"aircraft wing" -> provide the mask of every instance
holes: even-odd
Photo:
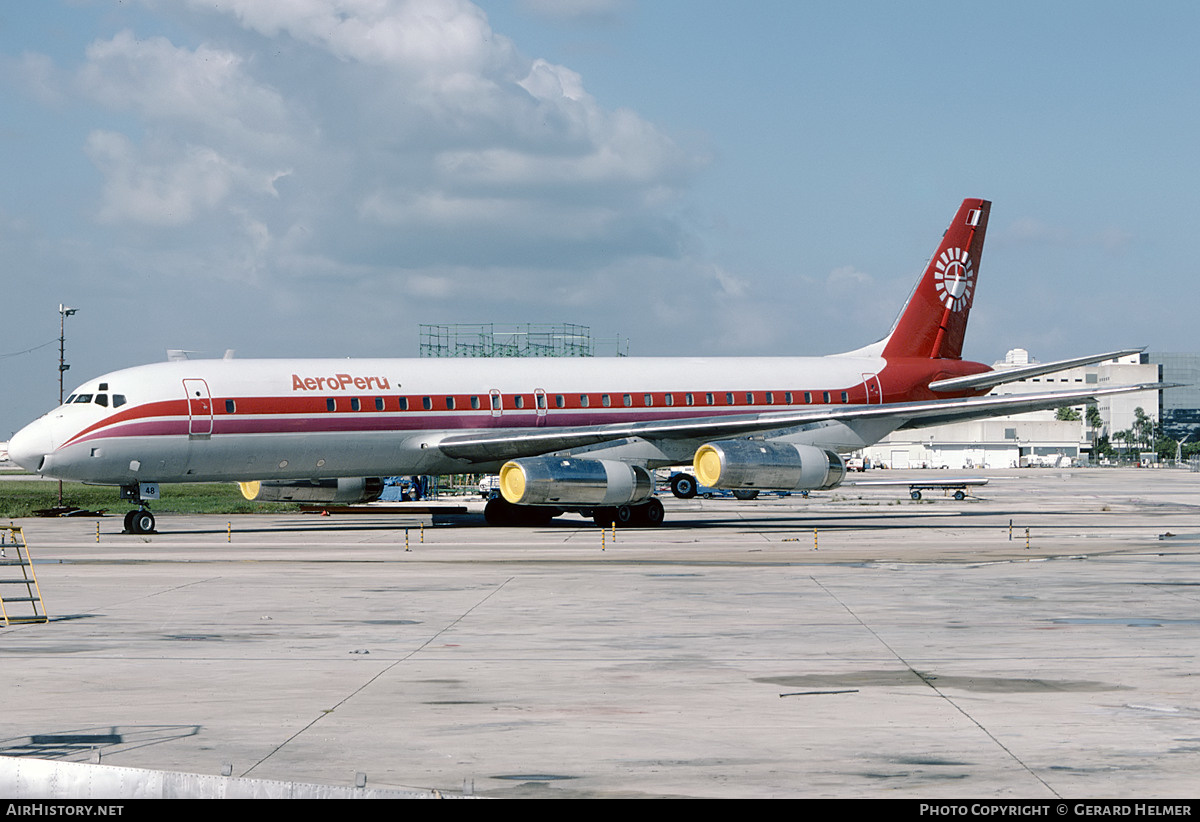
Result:
[[[930,383],[929,388],[936,392],[944,392],[988,388],[1033,377],[1056,372],[1076,367],[1115,359],[1144,351],[1144,347],[1123,350],[1047,363],[1039,363],[1017,368],[989,371],[977,374],[946,379]]]
[[[768,434],[808,424],[886,419],[894,422],[894,429],[923,427],[967,420],[1023,413],[1092,401],[1104,396],[1165,388],[1173,384],[1148,383],[1104,388],[1081,389],[1027,394],[870,405],[832,407],[804,410],[559,428],[488,430],[450,434],[440,439],[435,446],[449,457],[476,462],[488,462],[534,456],[627,438],[708,440]]]

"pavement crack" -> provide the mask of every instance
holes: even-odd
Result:
[[[441,628],[418,647],[383,668],[345,696],[330,708],[322,709],[317,716],[244,771],[240,776],[245,777],[329,715],[335,712],[386,674],[421,652],[445,633],[453,628],[512,581],[514,577],[509,577],[492,589],[484,596]]]
[[[868,632],[913,675],[918,678],[936,694],[982,732],[1024,770],[1041,784],[1057,799],[1063,798],[1053,788],[978,720],[935,684],[934,678],[917,670],[881,636],[855,613],[852,608],[814,577],[810,576],[810,580],[827,595],[850,614],[852,618]]]

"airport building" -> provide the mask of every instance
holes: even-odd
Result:
[[[1101,422],[1099,429],[1088,425],[1086,406],[1073,407],[1078,419],[1064,420],[1051,410],[896,432],[861,453],[875,465],[881,464],[896,468],[919,467],[966,469],[1065,465],[1089,461],[1095,440],[1104,434],[1132,428],[1139,407],[1147,415],[1159,420],[1161,391],[1148,391],[1103,398],[1098,405]],[[1007,395],[1125,384],[1158,382],[1160,366],[1143,353],[998,386],[991,394]],[[1025,349],[1014,349],[992,367],[999,371],[1036,363]],[[1192,355],[1194,366],[1200,368],[1200,356]],[[1200,411],[1194,412],[1200,428]]]
[[[1165,435],[1173,440],[1194,443],[1200,438],[1200,354],[1174,353],[1154,353],[1145,355],[1149,363],[1158,365],[1161,379],[1168,383],[1178,383],[1177,387],[1163,390],[1161,418]]]

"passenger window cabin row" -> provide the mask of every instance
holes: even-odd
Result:
[[[796,404],[795,399],[802,396],[802,404],[813,404],[814,392],[726,392],[722,395],[713,393],[675,392],[618,395],[620,407],[636,407],[716,406]],[[395,398],[397,402],[388,408],[390,397],[352,398],[326,398],[326,411],[333,412],[344,410],[354,411],[421,410],[481,410],[484,402],[480,395],[445,395],[440,397],[424,396],[419,398],[403,396]],[[532,395],[491,393],[487,400],[492,411],[524,410],[529,399],[529,408],[544,410],[548,407],[548,395],[539,392]],[[592,407],[593,399],[603,408],[614,407],[613,395],[608,393],[575,395],[553,394],[553,406],[557,409]],[[97,393],[71,394],[63,404],[90,403],[105,407],[119,408],[128,402],[124,394],[108,393],[108,384],[101,383]],[[224,402],[226,414],[236,414],[236,400],[229,399]],[[819,392],[819,402],[826,405],[832,403],[831,391]],[[849,403],[849,392],[841,391],[839,398],[842,404]],[[744,403],[737,402],[743,396]]]
[[[606,393],[588,394],[502,394],[494,391],[485,398],[480,395],[450,395],[414,397],[326,398],[326,411],[427,411],[482,410],[485,401],[493,412],[531,409],[545,411],[552,402],[555,409],[584,409],[592,407],[644,407],[745,406],[813,404],[815,395],[817,403],[828,404],[834,402],[832,392],[786,392],[704,392],[628,393],[616,395]],[[225,400],[226,414],[236,413],[236,400]],[[842,391],[837,394],[841,404],[849,403],[849,391]]]

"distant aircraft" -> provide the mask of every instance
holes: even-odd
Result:
[[[502,496],[488,502],[485,518],[493,524],[540,524],[565,511],[578,511],[599,523],[659,524],[665,515],[650,470],[691,461],[701,484],[718,489],[813,490],[837,487],[847,475],[842,453],[866,447],[899,429],[1039,410],[1152,387],[1140,385],[1002,396],[980,396],[995,385],[1131,353],[1124,351],[1000,371],[960,358],[974,293],[991,202],[968,198],[962,204],[888,336],[852,352],[822,357],[493,359],[187,360],[153,364],[112,372],[79,386],[63,405],[28,425],[10,440],[10,456],[21,466],[48,477],[119,486],[123,497],[139,506],[126,516],[127,531],[150,532],[156,523],[145,503],[157,497],[158,483],[240,481],[267,497],[301,494],[310,499],[366,499],[384,476],[499,472]]]

